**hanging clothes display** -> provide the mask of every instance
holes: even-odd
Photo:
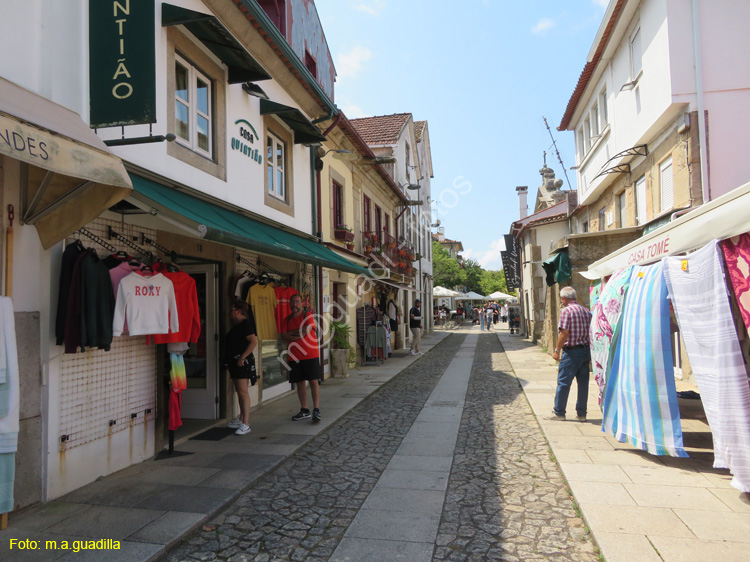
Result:
[[[389,319],[390,328],[391,332],[398,332],[399,323],[398,318],[399,314],[399,310],[393,299],[389,299],[387,307],[387,315]]]
[[[599,390],[598,404],[601,406],[605,388],[607,371],[610,364],[611,354],[619,326],[623,303],[630,279],[630,268],[613,273],[600,295],[592,309],[592,320],[590,326],[590,341],[592,368]]]
[[[173,284],[180,330],[167,334],[157,334],[153,336],[154,343],[158,344],[184,342],[197,343],[201,333],[201,325],[199,305],[198,301],[196,283],[192,276],[184,272],[166,272],[162,274]]]
[[[617,340],[604,395],[602,430],[613,434],[618,441],[625,442],[655,455],[688,456],[684,449],[673,369],[670,330],[670,316],[667,288],[663,274],[663,265],[659,263],[648,267],[633,266],[622,315],[620,334]]]
[[[81,339],[80,343],[81,351],[85,351],[86,347],[102,349],[106,351],[110,350],[113,335],[112,330],[112,324],[115,302],[109,270],[93,251],[89,251],[80,262],[81,294]]]
[[[263,284],[259,283],[251,287],[248,293],[246,302],[251,305],[255,319],[257,330],[257,336],[259,340],[273,340],[277,339],[278,335],[275,313],[275,308],[277,303],[276,294],[273,287],[269,284]]]
[[[181,392],[170,390],[169,403],[168,405],[169,409],[169,416],[168,429],[171,431],[175,431],[182,425],[181,412]]]
[[[733,475],[732,486],[743,492],[750,493],[750,389],[730,305],[719,244],[715,241],[686,257],[669,257],[664,259],[665,267],[664,273],[690,364],[701,395],[701,399],[713,437],[714,453],[714,468],[729,468]]]
[[[121,280],[118,290],[113,321],[113,335],[120,336],[123,332],[125,320],[127,319],[128,331],[131,336],[157,334],[165,334],[179,331],[179,321],[173,283],[162,274],[157,274],[150,276],[145,276],[138,272],[134,272]]]
[[[290,301],[291,297],[297,293],[296,289],[286,286],[278,286],[274,288],[276,299],[276,306],[274,311],[277,330],[281,333],[281,325],[283,320],[291,314]]]
[[[57,345],[63,345],[65,337],[66,323],[66,319],[68,308],[68,302],[74,267],[78,259],[85,251],[79,239],[74,242],[67,245],[63,253],[59,282],[59,286],[55,333]]]
[[[170,375],[171,388],[173,392],[178,392],[187,389],[186,373],[186,369],[183,354],[181,353],[169,353],[171,366]]]
[[[603,288],[605,284],[604,280],[600,279],[591,282],[590,288],[589,303],[590,309],[593,313],[595,307],[601,294]]]
[[[746,233],[730,239],[723,240],[721,244],[726,263],[727,270],[730,278],[738,306],[740,310],[745,327],[750,331],[750,234]]]
[[[356,325],[358,345],[363,346],[365,345],[366,334],[369,327],[375,323],[376,313],[375,308],[369,305],[362,306],[356,310],[356,317],[357,321]]]
[[[12,299],[8,297],[0,297],[0,359],[0,375],[4,380],[0,384],[0,513],[6,513],[14,510],[15,453],[17,449],[20,413],[20,396],[18,359],[15,328],[15,319]]]

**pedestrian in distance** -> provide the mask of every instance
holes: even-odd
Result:
[[[485,309],[483,308],[479,308],[479,315],[480,331],[484,331],[485,319]]]
[[[485,324],[488,331],[491,331],[493,315],[493,311],[490,305],[488,305],[485,310]]]
[[[422,321],[421,308],[421,300],[417,299],[414,306],[410,310],[409,314],[410,322],[410,329],[412,333],[412,342],[410,351],[411,355],[420,355],[422,354],[419,348],[421,339],[422,326],[421,321]]]
[[[589,378],[590,351],[589,342],[589,330],[591,319],[591,313],[584,307],[577,303],[575,290],[571,287],[565,287],[560,292],[562,307],[558,327],[559,334],[553,356],[554,360],[559,361],[558,374],[558,382],[552,416],[548,419],[564,420],[566,412],[568,398],[573,379],[576,379],[578,391],[576,405],[577,421],[586,421]]]
[[[293,422],[312,418],[313,423],[321,421],[320,404],[320,392],[319,381],[321,377],[318,342],[315,327],[315,322],[312,314],[304,312],[300,294],[295,294],[290,297],[291,314],[282,320],[280,332],[282,339],[288,343],[289,381],[295,384],[301,409],[297,414],[292,417]],[[308,407],[307,396],[307,384],[309,384],[313,405],[312,415]]]
[[[257,379],[255,361],[253,353],[258,343],[256,327],[253,314],[247,303],[240,300],[235,300],[230,307],[230,320],[233,326],[226,335],[225,342],[225,364],[228,370],[238,398],[240,412],[239,417],[229,423],[227,427],[235,429],[236,435],[244,435],[251,431],[249,424],[249,414],[251,403],[249,392],[249,380],[254,385]]]

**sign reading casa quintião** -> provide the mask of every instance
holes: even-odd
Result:
[[[238,131],[238,137],[232,137],[231,142],[231,148],[240,152],[261,165],[263,161],[261,152],[258,149],[251,146],[259,136],[253,126],[247,121],[243,119],[239,119],[234,124],[239,126]]]

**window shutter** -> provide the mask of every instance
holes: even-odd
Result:
[[[660,169],[661,206],[661,211],[665,211],[673,208],[674,204],[672,161],[671,157],[661,164]]]

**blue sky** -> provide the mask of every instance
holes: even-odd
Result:
[[[556,130],[580,74],[607,4],[607,0],[527,0],[521,3],[502,0],[316,0],[316,4],[338,75],[335,87],[335,102],[350,118],[406,112],[411,112],[416,120],[428,120],[434,171],[432,190],[438,213],[447,238],[461,240],[465,257],[478,260],[486,269],[501,269],[502,235],[507,233],[511,222],[519,218],[516,185],[528,185],[530,208],[540,184],[544,150],[548,164],[560,178],[565,178],[541,116],[546,116],[567,169],[575,165],[573,133]],[[575,189],[575,172],[568,170],[568,176]]]

